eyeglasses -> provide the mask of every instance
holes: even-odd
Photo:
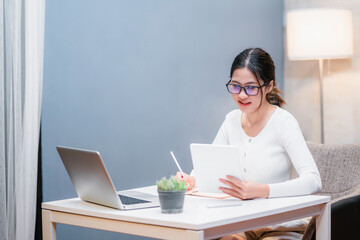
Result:
[[[258,93],[260,88],[265,86],[268,84],[264,84],[260,86],[249,86],[241,87],[240,85],[231,83],[231,80],[229,80],[229,81],[226,85],[228,92],[232,94],[240,94],[241,90],[244,89],[245,93],[246,94],[250,96],[256,96]]]

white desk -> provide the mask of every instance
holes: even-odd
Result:
[[[244,201],[241,206],[218,208],[208,208],[207,205],[222,201],[218,199],[213,199],[190,196],[186,196],[183,214],[162,214],[159,207],[138,210],[122,211],[85,202],[77,198],[42,203],[43,239],[48,240],[56,240],[56,223],[92,228],[161,239],[210,239],[233,233],[235,233],[309,216],[318,215],[316,225],[317,229],[316,234],[317,239],[330,240],[330,197],[324,196],[311,195],[306,196],[271,199],[260,199]],[[156,194],[155,186],[137,189],[149,193]]]

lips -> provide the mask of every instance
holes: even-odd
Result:
[[[251,104],[251,102],[246,102],[238,101],[238,103],[244,106],[247,106]]]

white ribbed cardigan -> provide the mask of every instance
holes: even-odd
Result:
[[[238,109],[228,113],[212,144],[229,145],[238,145],[242,162],[244,167],[245,179],[261,183],[268,184],[270,189],[269,198],[311,194],[320,191],[322,187],[320,176],[314,160],[307,146],[298,123],[290,113],[283,109],[277,107],[265,126],[259,134],[255,137],[248,137],[241,126],[241,118],[242,112]]]

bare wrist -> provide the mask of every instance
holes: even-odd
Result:
[[[266,198],[269,198],[270,189],[268,184],[263,184],[264,192],[263,190],[264,196],[262,197]]]

